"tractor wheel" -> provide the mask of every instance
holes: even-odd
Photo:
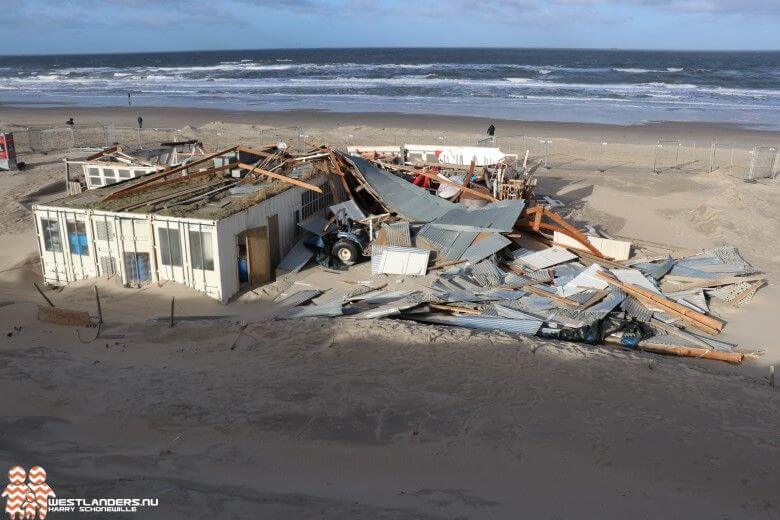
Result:
[[[350,266],[355,264],[359,256],[359,251],[357,245],[351,241],[342,239],[337,241],[333,246],[331,250],[332,255],[345,265]]]

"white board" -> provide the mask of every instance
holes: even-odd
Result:
[[[618,261],[627,260],[630,255],[631,242],[608,239],[594,236],[587,236],[588,241],[602,254],[606,257]],[[554,243],[580,250],[586,250],[583,244],[568,235],[555,231],[553,239]]]
[[[556,265],[575,259],[577,256],[561,247],[553,247],[543,250],[527,254],[519,257],[517,261],[535,270],[542,269]]]
[[[429,259],[430,251],[425,249],[391,246],[384,246],[374,245],[372,248],[372,255],[371,264],[372,274],[392,274],[415,275],[422,276],[426,274]]]

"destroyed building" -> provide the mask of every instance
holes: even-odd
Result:
[[[322,147],[295,156],[276,146],[259,150],[236,146],[177,167],[33,207],[45,282],[56,285],[94,276],[112,276],[125,285],[170,281],[181,283],[224,302],[242,290],[274,280],[277,269],[294,274],[313,258],[327,268],[347,269],[361,257],[370,257],[371,273],[381,281],[390,276],[425,278],[414,290],[390,290],[374,280],[360,282],[350,291],[317,299],[326,291],[313,288],[281,295],[278,320],[307,317],[389,318],[640,349],[670,354],[738,362],[753,355],[716,338],[726,323],[712,313],[711,301],[743,306],[766,282],[766,276],[743,259],[736,249],[725,246],[681,256],[594,232],[585,234],[550,208],[562,204],[547,197],[537,200],[535,170],[542,164],[487,148],[469,157],[469,147],[453,147],[449,150],[408,145],[399,147],[357,147],[350,154]]]
[[[325,178],[304,158],[296,158],[272,147],[260,150],[235,147],[199,159],[182,166],[112,186],[88,191],[32,207],[39,244],[44,281],[52,285],[63,285],[77,280],[101,276],[110,277],[127,286],[168,281],[178,282],[225,303],[243,287],[269,282],[274,279],[274,268],[300,235],[300,221],[325,209],[333,199]],[[198,170],[203,164],[214,164],[216,158],[220,165]]]
[[[64,161],[66,165],[66,177],[69,193],[78,193],[83,189],[94,189],[115,184],[126,180],[143,176],[169,168],[181,166],[198,159],[204,155],[203,144],[196,140],[162,143],[156,147],[125,151],[121,146],[110,147],[80,160],[67,158]],[[82,175],[76,175],[80,168]]]

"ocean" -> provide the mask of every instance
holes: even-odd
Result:
[[[633,124],[651,121],[687,121],[733,123],[755,128],[780,130],[780,52],[713,52],[538,49],[352,49],[215,51],[121,54],[35,56],[0,56],[0,103],[21,106],[126,106],[129,92],[134,106],[164,106],[217,108],[263,111],[311,109],[339,112],[393,112],[480,116],[509,119],[619,124]]]

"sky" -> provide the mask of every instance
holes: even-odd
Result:
[[[99,53],[223,49],[354,47],[550,47],[576,48],[780,50],[780,0],[343,0],[0,0],[0,54]]]

